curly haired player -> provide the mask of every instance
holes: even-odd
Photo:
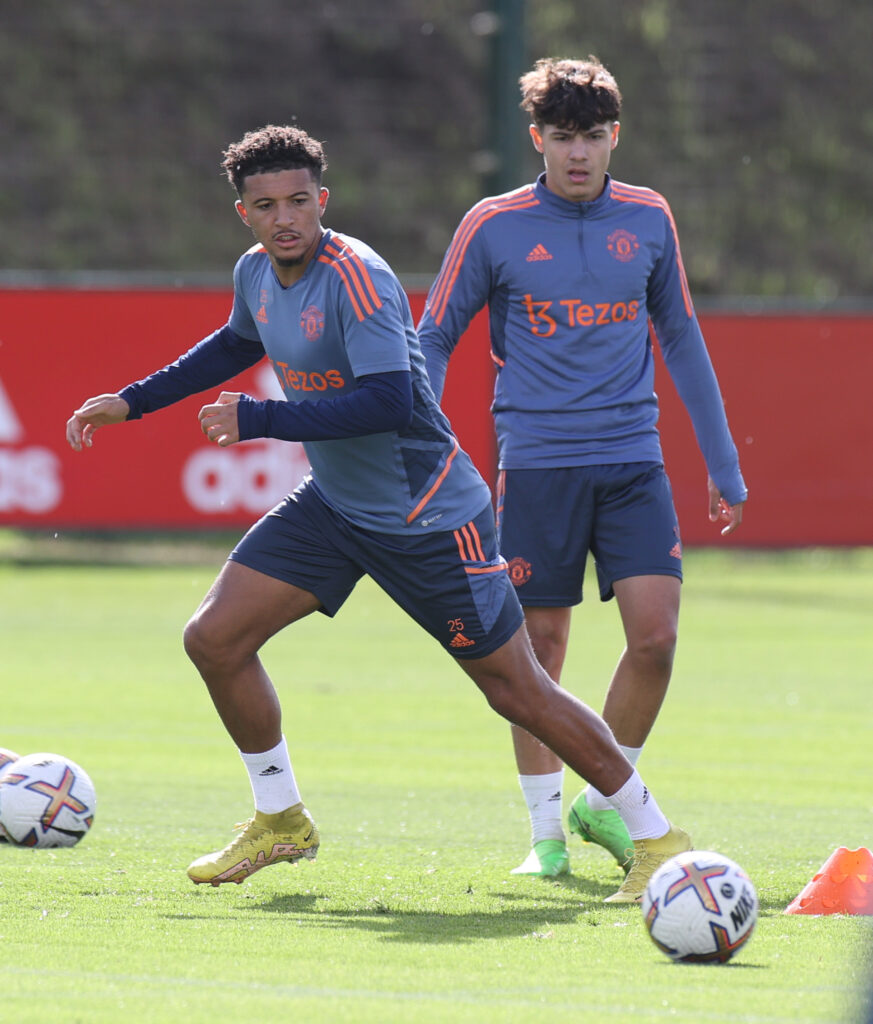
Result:
[[[296,127],[267,126],[228,148],[223,165],[238,194],[237,211],[257,241],[236,263],[230,320],[170,365],[116,393],[90,398],[67,421],[67,440],[76,451],[91,445],[96,429],[155,411],[181,398],[218,386],[265,357],[271,361],[287,400],[263,401],[223,391],[199,412],[200,427],[208,439],[222,447],[262,436],[302,442],[313,471],[299,487],[256,523],[236,546],[185,631],[185,646],[250,774],[255,813],[228,846],[194,860],[187,872],[195,883],[238,882],[268,864],[315,857],[320,837],[299,793],[282,729],[280,701],[257,653],[272,635],[315,611],[335,616],[361,576],[368,574],[458,661],[496,711],[532,734],[608,796],[635,841],[635,868],[646,879],[665,858],[691,845],[686,832],[671,826],[599,716],[554,683],[535,658],[525,629],[522,611],[497,546],[489,489],[456,439],[431,390],[405,293],[388,265],[364,243],[321,226],[329,192],[321,184],[325,163],[321,144]],[[635,902],[624,887],[607,899]]]

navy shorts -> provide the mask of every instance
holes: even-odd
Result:
[[[658,463],[630,463],[537,470],[509,470],[499,473],[497,517],[500,547],[509,565],[511,579],[524,606],[568,607],[580,603],[587,555],[590,550],[595,560],[601,599],[605,601],[614,596],[613,585],[619,579],[649,575],[671,575],[682,579],[681,542],[671,487],[663,466]]]
[[[507,642],[523,622],[523,613],[497,546],[493,512],[490,506],[457,530],[407,535],[374,532],[355,525],[328,506],[313,485],[307,481],[254,524],[228,557],[250,568],[308,591],[320,600],[324,614],[334,616],[363,575],[368,575],[456,659],[484,658]]]

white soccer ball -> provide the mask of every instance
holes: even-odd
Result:
[[[6,748],[0,747],[0,776],[9,765],[18,759],[18,754]],[[7,838],[1,822],[0,822],[0,843],[6,842]]]
[[[4,772],[7,766],[19,758],[18,754],[8,749],[9,748],[0,747],[0,775]]]
[[[67,847],[75,845],[88,831],[93,823],[96,805],[96,793],[90,777],[80,766],[68,758],[53,753],[35,753],[15,760],[0,772],[0,828],[11,843],[31,847]]]
[[[748,941],[758,920],[758,900],[755,888],[746,873],[731,859],[713,851],[686,851],[670,859],[653,874],[643,895],[642,912],[649,934],[657,947],[674,961],[697,963],[725,963]]]

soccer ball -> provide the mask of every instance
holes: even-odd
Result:
[[[67,847],[75,845],[88,831],[93,823],[96,804],[96,793],[90,777],[80,766],[68,758],[53,753],[34,753],[18,759],[5,767],[0,774],[0,828],[11,843],[31,847]]]
[[[4,772],[7,766],[18,759],[19,755],[7,748],[0,747],[0,775]]]
[[[6,767],[18,759],[18,755],[7,748],[0,747],[0,776],[5,771]],[[2,824],[0,824],[0,843],[6,842],[7,838],[4,830]]]
[[[732,860],[719,853],[710,851],[688,851],[671,858],[654,873],[647,886],[642,899],[642,913],[650,936],[657,947],[674,961],[697,963],[725,963],[747,942],[755,927],[758,915],[758,900],[755,888],[745,872]]]

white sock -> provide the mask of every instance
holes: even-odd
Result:
[[[627,828],[631,839],[657,838],[666,834],[671,826],[661,811],[653,795],[649,792],[635,768],[633,773],[622,787],[608,798],[612,807],[619,813]]]
[[[590,783],[585,790],[586,801],[589,807],[593,810],[603,810],[612,809],[612,805],[608,799],[595,787]],[[629,747],[618,744],[621,750],[632,766],[636,767],[643,749],[643,747]]]
[[[275,814],[301,802],[301,798],[292,769],[284,735],[279,744],[270,750],[256,753],[247,753],[240,751],[240,755],[248,771],[256,809],[264,813]]]
[[[518,775],[519,782],[527,805],[531,823],[531,844],[550,839],[566,841],[562,821],[562,800],[564,771],[562,767],[558,772],[538,775]]]

